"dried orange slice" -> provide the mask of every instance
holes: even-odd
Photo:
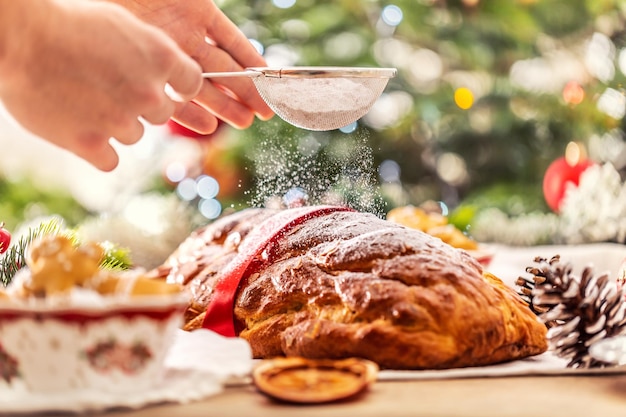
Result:
[[[271,398],[294,403],[319,403],[330,402],[345,399],[360,393],[376,380],[379,365],[368,360],[353,358],[338,360],[332,360],[320,359],[316,360],[297,357],[289,357],[264,360],[253,372],[253,380],[258,390]]]

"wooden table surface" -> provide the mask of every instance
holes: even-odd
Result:
[[[201,401],[182,405],[167,404],[153,406],[134,411],[118,411],[105,413],[102,417],[215,417],[219,416],[256,417],[305,417],[309,416],[358,417],[426,416],[431,417],[455,416],[472,417],[579,417],[595,417],[626,416],[626,374],[594,376],[553,376],[400,381],[381,381],[376,383],[363,395],[348,402],[313,406],[291,405],[274,402],[259,393],[252,386],[228,387],[224,392]]]

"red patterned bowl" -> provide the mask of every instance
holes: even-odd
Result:
[[[9,300],[0,298],[0,393],[4,390],[12,390],[38,392],[58,392],[90,389],[111,392],[130,392],[146,388],[158,378],[164,369],[164,359],[176,332],[182,323],[184,311],[188,301],[186,295],[170,295],[118,297],[101,297],[79,304],[67,300],[47,299]]]

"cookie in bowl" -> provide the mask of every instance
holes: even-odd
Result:
[[[181,324],[188,298],[178,285],[146,278],[136,273],[123,273],[100,269],[100,258],[104,255],[98,244],[75,245],[69,238],[61,235],[51,235],[32,242],[26,257],[28,268],[23,269],[0,296],[0,364],[3,371],[0,378],[0,391],[58,393],[91,390],[101,392],[131,392],[148,387],[162,375],[166,354],[177,330]]]

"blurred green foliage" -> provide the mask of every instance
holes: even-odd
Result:
[[[624,45],[626,10],[621,1],[571,0],[425,0],[367,1],[343,0],[327,1],[297,0],[290,7],[280,8],[275,5],[288,2],[225,0],[218,3],[249,37],[261,42],[270,65],[317,65],[398,67],[399,74],[387,87],[386,94],[402,93],[410,98],[410,109],[399,113],[399,118],[381,128],[362,122],[359,131],[366,129],[375,167],[386,159],[396,161],[401,169],[402,198],[386,198],[390,205],[405,203],[418,204],[427,199],[441,200],[455,208],[467,198],[480,205],[497,204],[505,208],[531,207],[548,210],[542,199],[541,181],[548,164],[563,153],[569,141],[587,142],[590,137],[622,128],[622,120],[613,118],[598,110],[597,100],[608,87],[620,89],[625,77],[618,68],[618,52]],[[613,50],[611,66],[614,72],[610,79],[598,79],[585,67],[586,49],[595,33],[610,40]],[[450,153],[460,158],[465,173],[458,180],[449,181],[442,156]],[[581,103],[566,103],[562,92],[567,81],[577,81],[585,91]],[[475,102],[468,111],[455,104],[454,90],[465,85],[474,92]],[[399,26],[385,25],[381,18],[386,6],[397,6],[403,15]],[[270,137],[263,123],[257,123],[243,134],[251,144]],[[284,146],[300,141],[280,127],[272,134],[280,137]],[[513,195],[524,202],[516,205],[499,203]],[[332,146],[327,134],[318,135],[321,146]],[[531,86],[539,83],[543,89],[519,85],[526,75]]]
[[[14,181],[5,180],[0,177],[0,221],[4,222],[7,229],[11,231],[21,224],[37,218],[42,218],[54,215],[61,215],[67,226],[74,226],[80,223],[89,212],[77,203],[67,190],[46,188],[34,184],[26,178]]]
[[[469,224],[474,213],[486,206],[496,206],[513,215],[533,210],[548,211],[543,200],[541,182],[548,164],[563,153],[568,141],[586,143],[609,132],[623,142],[623,116],[611,116],[597,104],[609,87],[621,93],[625,78],[621,68],[626,36],[626,8],[623,0],[354,0],[219,0],[215,1],[250,39],[257,41],[270,65],[398,67],[398,76],[390,81],[378,107],[362,120],[354,132],[305,132],[276,118],[270,122],[256,121],[250,130],[229,132],[236,137],[227,154],[240,178],[238,195],[229,195],[225,208],[265,203],[272,194],[281,196],[291,188],[302,187],[313,198],[321,198],[329,192],[341,194],[359,208],[367,208],[365,203],[356,201],[359,194],[372,192],[372,182],[380,187],[380,198],[374,196],[376,211],[384,201],[386,210],[400,204],[420,204],[427,200],[440,200],[450,208],[453,221],[463,228]],[[0,182],[0,213],[9,227],[29,218],[52,213],[60,213],[71,227],[88,214],[61,190],[40,190],[27,183]],[[455,92],[460,86],[471,89],[475,101],[469,109],[462,109],[455,101]],[[400,169],[398,179],[378,177],[378,169],[386,161],[394,161]],[[568,101],[563,94],[567,82],[575,82],[585,94],[579,101]],[[153,188],[171,193],[171,186],[158,178]],[[600,56],[589,55],[594,42],[599,43]],[[385,22],[385,16],[398,19]]]

